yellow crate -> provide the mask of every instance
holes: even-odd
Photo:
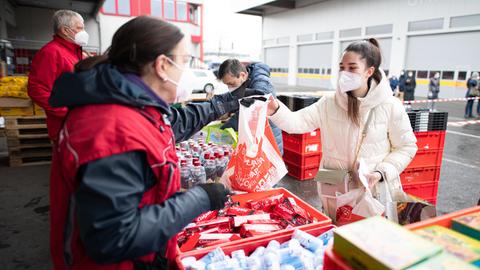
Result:
[[[34,115],[34,111],[32,106],[30,107],[20,107],[4,108],[0,108],[0,116],[32,116]]]
[[[39,116],[45,116],[45,112],[44,109],[36,104],[34,104],[34,115]]]

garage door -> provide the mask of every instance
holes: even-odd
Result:
[[[455,33],[431,35],[413,36],[409,37],[407,43],[407,49],[405,65],[406,69],[415,71],[417,78],[417,84],[416,95],[426,97],[429,81],[429,77],[437,72],[441,72],[441,77],[440,98],[451,98],[464,97],[466,90],[466,80],[470,76],[470,72],[480,70],[480,51],[478,47],[480,36],[480,31],[472,32]]]
[[[288,68],[289,50],[289,46],[283,47],[265,48],[264,51],[265,55],[264,59],[266,64],[270,66],[271,70],[271,74],[272,82],[282,84],[287,84],[288,80]]]
[[[331,65],[332,43],[327,43],[323,44],[318,44],[300,45],[298,46],[297,85],[312,87],[317,87],[323,89],[330,89],[332,88],[330,80],[331,76]]]

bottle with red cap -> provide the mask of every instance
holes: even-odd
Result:
[[[192,176],[191,171],[187,164],[187,161],[184,159],[183,158],[180,162],[181,166],[180,169],[181,181],[181,185],[182,189],[189,189],[191,186],[192,188]]]
[[[191,170],[192,174],[193,181],[193,185],[202,184],[206,183],[207,179],[206,175],[206,171],[204,167],[201,164],[200,160],[196,158],[193,161],[193,169]]]
[[[205,166],[206,176],[207,180],[210,180],[215,181],[216,176],[217,166],[215,156],[210,153],[207,153],[205,156],[205,163],[204,168]]]

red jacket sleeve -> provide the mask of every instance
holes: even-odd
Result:
[[[33,59],[29,76],[28,85],[28,94],[33,101],[45,110],[48,114],[60,117],[64,117],[67,112],[67,107],[57,108],[51,107],[48,101],[55,81],[61,73],[58,62],[60,61],[55,52],[46,50],[41,50],[36,53]]]

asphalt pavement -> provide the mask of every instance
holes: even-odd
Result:
[[[48,190],[49,165],[11,168],[7,166],[7,158],[0,158],[0,269],[51,269],[51,265],[48,246],[49,241],[48,218],[49,209]],[[437,208],[439,214],[450,212],[475,205],[480,197],[480,124],[469,124],[461,126],[448,125],[448,127],[441,171]],[[314,206],[319,208],[321,204],[317,193],[315,181],[299,181],[287,176],[278,185],[285,187]],[[449,122],[463,123],[463,113],[465,104],[461,101],[437,104],[437,110],[449,112]],[[297,88],[283,86],[276,88],[282,91],[312,91],[317,89]],[[5,152],[5,142],[0,137],[0,154]]]

